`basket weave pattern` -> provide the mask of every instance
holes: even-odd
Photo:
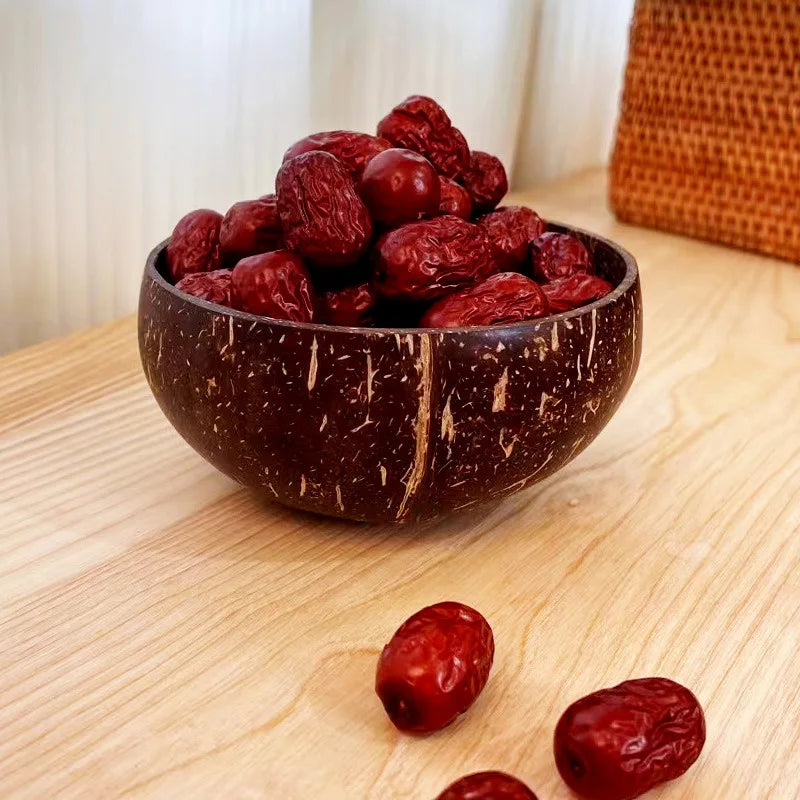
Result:
[[[611,165],[610,199],[613,210],[621,220],[707,239],[800,262],[800,0],[637,0],[630,38],[630,49],[615,147]]]

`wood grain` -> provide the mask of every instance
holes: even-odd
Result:
[[[139,369],[132,319],[16,353],[0,362],[0,794],[3,798],[172,797],[215,798],[432,798],[447,782],[468,771],[495,767],[517,773],[545,799],[570,797],[554,770],[550,738],[560,711],[581,693],[634,676],[664,674],[690,685],[706,707],[709,731],[707,749],[692,772],[653,798],[795,798],[800,796],[800,689],[797,667],[800,625],[800,270],[776,261],[614,223],[605,209],[603,173],[591,173],[518,198],[541,212],[617,239],[640,259],[644,284],[644,354],[640,374],[620,412],[589,450],[548,481],[502,503],[422,527],[392,528],[339,523],[262,504],[201,461],[169,427],[150,397]],[[427,602],[456,598],[479,608],[494,626],[498,650],[490,684],[471,712],[445,731],[423,739],[401,736],[392,729],[371,689],[377,653],[401,620]]]

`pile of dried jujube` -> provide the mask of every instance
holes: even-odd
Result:
[[[278,319],[352,326],[455,327],[511,323],[573,309],[606,295],[613,287],[595,272],[587,247],[575,236],[547,231],[545,223],[533,210],[519,206],[495,208],[508,189],[505,169],[497,157],[469,149],[465,138],[434,99],[413,95],[394,108],[378,125],[377,135],[347,131],[330,131],[307,136],[288,149],[276,177],[276,193],[235,204],[224,216],[206,209],[190,212],[177,223],[167,248],[169,273],[181,291],[219,304]]]
[[[614,687],[598,690],[572,703],[561,716],[555,728],[553,744],[556,766],[564,781],[579,796],[588,800],[630,800],[658,785],[681,776],[698,759],[705,741],[705,718],[699,702],[690,690],[667,678],[630,679]],[[486,685],[494,659],[495,647],[492,629],[486,619],[474,609],[457,602],[443,602],[422,609],[403,623],[382,651],[378,663],[375,688],[392,722],[402,732],[431,733],[448,725],[471,706]],[[536,800],[536,795],[519,779],[503,772],[488,771],[465,775],[443,791],[436,800]]]
[[[574,236],[549,231],[535,211],[521,206],[495,208],[507,191],[506,171],[496,157],[470,149],[443,109],[432,99],[414,95],[395,107],[378,125],[377,135],[335,130],[306,137],[288,149],[276,179],[276,193],[235,204],[224,217],[210,209],[191,212],[177,224],[167,248],[168,269],[178,289],[209,301],[272,318],[337,325],[451,327],[517,322],[573,309],[606,295],[613,287],[596,273],[586,246]],[[554,756],[559,773],[576,794],[589,800],[627,800],[684,773],[698,758],[706,738],[703,710],[690,690],[665,678],[643,678],[594,692],[568,706],[554,730]],[[420,610],[399,628],[379,656],[375,689],[394,725],[402,731],[425,733],[444,728],[472,705],[487,683],[494,658],[494,636],[482,614],[460,603],[444,602]],[[467,774],[444,790],[437,800],[537,800],[524,782],[501,771]]]

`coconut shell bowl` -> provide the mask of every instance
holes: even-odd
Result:
[[[229,309],[179,292],[165,278],[165,242],[154,249],[145,266],[139,304],[139,345],[145,375],[159,406],[180,435],[217,469],[267,498],[303,510],[352,520],[403,523],[429,519],[518,492],[555,473],[591,443],[619,407],[636,373],[641,353],[641,294],[636,262],[624,249],[602,238],[564,225],[549,225],[551,230],[576,234],[590,250],[597,272],[616,287],[607,296],[581,308],[528,322],[490,327],[456,328],[349,328],[278,320]]]

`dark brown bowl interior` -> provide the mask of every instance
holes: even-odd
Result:
[[[552,474],[586,447],[607,423],[626,394],[638,366],[641,347],[641,298],[637,267],[629,253],[606,239],[555,223],[549,229],[575,233],[591,251],[599,273],[616,285],[613,293],[583,308],[535,321],[485,328],[439,329],[346,328],[281,321],[224,308],[178,292],[164,277],[164,242],[152,251],[145,266],[139,305],[139,343],[144,372],[160,407],[183,438],[222,472],[284,504],[324,514],[358,520],[403,522],[429,518],[516,492]]]

